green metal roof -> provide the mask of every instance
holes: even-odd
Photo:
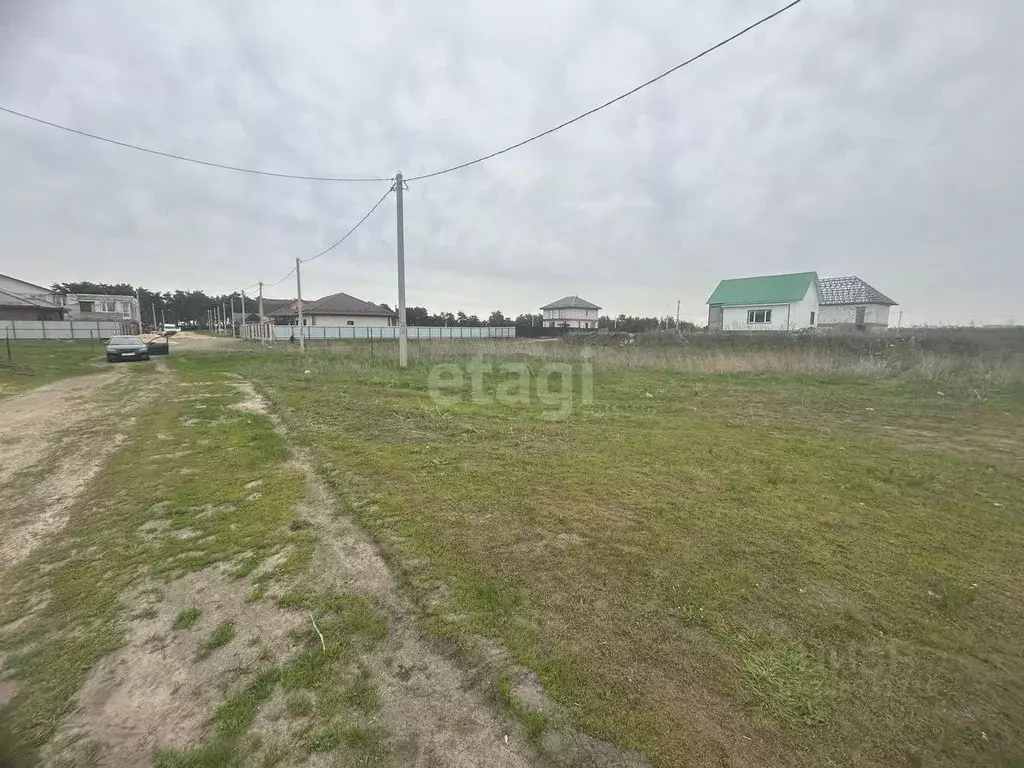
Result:
[[[816,272],[800,273],[753,277],[722,280],[707,301],[708,305],[741,305],[782,304],[802,300],[816,277]]]

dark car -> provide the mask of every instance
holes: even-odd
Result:
[[[150,352],[146,342],[136,336],[113,336],[108,342],[106,349],[106,357],[108,362],[114,362],[120,360],[150,360]]]

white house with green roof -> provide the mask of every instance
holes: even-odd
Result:
[[[708,325],[710,331],[790,331],[816,327],[821,297],[821,289],[816,271],[800,273],[729,279],[721,281],[707,302],[709,306]]]

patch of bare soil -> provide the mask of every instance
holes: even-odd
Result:
[[[244,342],[227,335],[209,335],[191,331],[182,331],[169,338],[169,345],[171,354],[177,351],[202,350],[218,350],[235,348]]]
[[[233,406],[237,409],[246,412],[264,414],[268,413],[268,407],[265,401],[255,389],[251,382],[245,381],[240,381],[232,385],[243,395],[243,400]]]
[[[115,412],[125,419],[124,411],[102,402],[95,395],[118,377],[122,369],[115,368],[105,373],[66,379],[0,402],[0,563],[8,567],[20,562],[48,535],[60,529],[66,521],[69,507],[107,457],[126,439],[116,431]]]
[[[66,718],[43,758],[44,765],[64,765],[86,756],[99,766],[149,766],[154,747],[183,748],[197,747],[209,739],[209,721],[226,694],[250,681],[259,671],[296,651],[292,634],[305,619],[300,613],[280,610],[267,601],[247,602],[250,582],[208,569],[182,577],[164,588],[145,586],[127,601],[127,613],[134,616],[125,646],[96,667],[78,697],[78,709]],[[201,660],[201,645],[219,623],[230,620],[235,626],[235,639]],[[189,629],[172,629],[176,616],[190,606],[201,610],[199,620]]]

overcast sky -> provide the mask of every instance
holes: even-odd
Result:
[[[684,319],[706,320],[705,300],[721,278],[809,270],[828,276],[856,274],[899,302],[905,322],[1024,322],[1024,47],[1018,37],[1024,25],[1020,0],[807,0],[792,11],[629,99],[554,135],[484,164],[410,186],[406,196],[408,302],[435,310],[522,313],[574,292],[616,314],[674,314],[679,299]],[[487,153],[575,115],[662,71],[779,7],[783,0],[519,0],[242,3],[7,0],[0,4],[0,105],[94,133],[217,162],[299,174],[417,175]],[[0,113],[0,272],[35,282],[89,280],[222,292],[280,279],[294,263],[335,241],[387,190],[384,184],[343,184],[264,178],[186,164],[96,142]],[[396,303],[394,201],[390,198],[347,244],[302,269],[305,296],[344,291],[374,302]],[[290,279],[266,295],[295,296]]]

